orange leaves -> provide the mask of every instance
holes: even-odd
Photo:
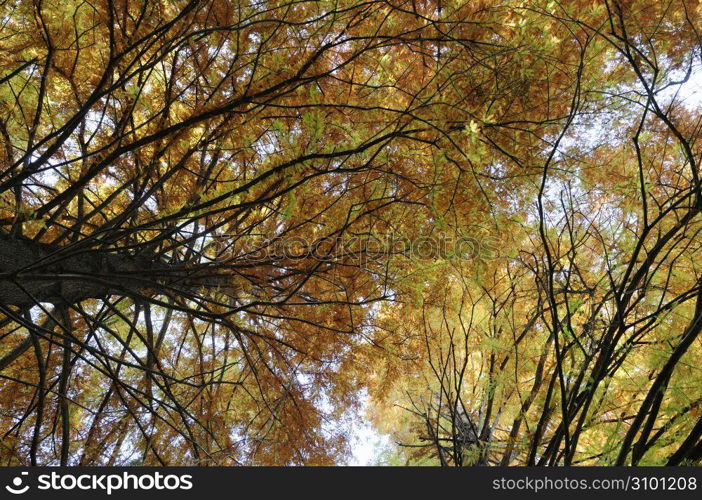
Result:
[[[73,357],[64,365],[61,327],[38,328],[39,309],[4,310],[3,334],[13,347],[37,335],[42,357],[27,349],[12,363],[0,394],[5,404],[1,432],[18,435],[1,454],[11,462],[54,463],[64,444],[74,464],[121,464],[133,459],[151,464],[324,464],[343,460],[349,449],[344,417],[359,408],[367,389],[375,424],[405,443],[420,443],[412,459],[470,463],[555,463],[601,455],[606,462],[620,439],[619,414],[633,414],[653,378],[639,368],[658,371],[692,318],[699,273],[694,164],[698,164],[699,109],[674,99],[682,78],[696,70],[698,9],[693,2],[467,2],[247,1],[45,2],[39,10],[26,2],[3,4],[0,50],[0,140],[2,152],[0,220],[4,239],[34,239],[38,262],[0,262],[0,296],[17,279],[46,299],[68,299]],[[676,418],[688,391],[696,397],[697,344],[670,379],[671,400],[652,429],[688,430],[691,416]],[[72,442],[66,444],[61,403],[69,397],[78,409],[65,422]],[[50,392],[56,380],[70,382],[66,395]],[[582,447],[571,451],[564,443],[580,432]],[[660,462],[671,444],[651,453]],[[35,409],[41,389],[46,412]]]

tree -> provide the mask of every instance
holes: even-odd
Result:
[[[386,231],[384,218],[398,217],[417,202],[421,174],[406,165],[432,143],[426,126],[412,116],[424,103],[412,103],[392,85],[393,72],[370,74],[389,50],[408,52],[438,35],[420,19],[405,27],[397,18],[377,37],[374,29],[385,16],[415,18],[378,3],[265,2],[28,2],[4,5],[3,112],[2,245],[0,255],[3,326],[3,457],[6,462],[105,464],[136,463],[326,463],[343,449],[339,430],[324,423],[348,407],[353,371],[340,369],[344,353],[356,343],[370,304],[387,297],[388,262],[365,252],[361,263],[351,237]]]
[[[370,391],[376,422],[420,456],[446,464],[677,463],[701,459],[699,333],[702,305],[696,259],[699,203],[699,109],[686,107],[677,93],[699,65],[699,7],[691,2],[620,2],[302,1],[33,1],[4,3],[0,63],[0,139],[3,159],[0,177],[0,457],[5,464],[317,464],[343,461],[348,451],[345,420],[358,417],[364,387]]]
[[[384,328],[414,339],[405,345],[401,356],[417,360],[408,377],[389,388],[377,383],[375,399],[381,424],[391,402],[409,408],[418,431],[397,436],[412,461],[428,457],[446,465],[480,464],[569,465],[682,464],[701,460],[699,337],[701,320],[699,268],[695,256],[699,249],[699,107],[690,108],[681,89],[699,70],[698,7],[685,2],[603,2],[588,6],[550,2],[514,10],[522,30],[537,25],[557,44],[577,43],[569,79],[571,102],[567,112],[551,120],[557,128],[534,134],[542,145],[540,153],[503,155],[527,173],[532,167],[532,204],[507,207],[514,223],[499,220],[495,229],[502,232],[497,258],[479,265],[461,262],[447,266],[438,290],[433,284],[421,300],[422,314],[399,324],[415,308],[412,304],[390,307],[380,321]],[[502,177],[502,183],[515,190],[515,180]],[[481,138],[490,143],[490,129],[482,128]],[[466,422],[472,437],[466,442]]]

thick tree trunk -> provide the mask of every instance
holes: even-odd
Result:
[[[109,295],[137,295],[147,288],[176,288],[180,290],[191,290],[195,287],[221,285],[223,280],[220,276],[208,276],[182,266],[175,267],[160,262],[152,257],[123,255],[100,250],[46,245],[24,238],[0,234],[0,304],[21,307],[30,307],[39,302],[58,303],[75,303],[92,298],[103,298]]]

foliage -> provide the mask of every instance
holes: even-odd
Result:
[[[370,393],[368,417],[403,448],[386,462],[447,465],[680,464],[702,460],[702,284],[699,263],[702,193],[699,174],[700,109],[684,93],[702,65],[700,3],[691,0],[461,1],[30,0],[1,3],[0,72],[0,461],[4,464],[121,465],[325,464],[343,462],[350,452],[346,418],[363,407],[361,394]]]

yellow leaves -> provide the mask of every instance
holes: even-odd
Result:
[[[487,353],[495,353],[508,351],[513,348],[510,344],[507,344],[503,341],[498,338],[488,337],[484,337],[479,344],[479,348]]]
[[[606,26],[602,2],[482,2],[411,3],[304,2],[292,5],[277,3],[195,2],[181,19],[178,2],[147,2],[141,22],[139,2],[114,3],[117,21],[107,26],[106,3],[45,2],[47,22],[59,49],[45,74],[47,43],[35,27],[34,7],[23,3],[8,22],[0,53],[1,77],[32,57],[39,61],[0,85],[3,154],[18,162],[8,179],[44,153],[50,157],[23,180],[9,183],[0,210],[6,230],[21,216],[23,235],[120,256],[151,258],[174,271],[147,274],[148,289],[111,289],[80,304],[98,317],[116,312],[107,332],[87,316],[75,334],[108,351],[107,366],[116,366],[123,339],[143,355],[145,320],[134,308],[172,300],[174,321],[165,331],[159,362],[178,402],[192,409],[217,439],[196,433],[194,446],[223,461],[326,463],[339,457],[345,443],[341,432],[328,432],[328,425],[359,402],[359,389],[369,388],[376,425],[409,443],[427,427],[404,409],[415,403],[431,407],[442,390],[462,399],[468,413],[484,415],[490,399],[495,437],[489,453],[500,454],[517,417],[524,421],[515,443],[516,456],[523,456],[543,408],[552,412],[542,440],[551,439],[560,411],[556,363],[562,361],[569,386],[582,379],[583,391],[594,385],[591,354],[604,352],[603,332],[622,332],[611,351],[630,356],[597,392],[582,440],[593,457],[615,445],[620,411],[631,414],[650,381],[648,372],[659,370],[694,314],[690,301],[654,315],[657,302],[693,295],[699,274],[697,226],[686,229],[633,288],[623,324],[616,324],[619,289],[609,287],[624,276],[642,224],[639,165],[631,140],[646,102],[625,59],[588,26]],[[632,276],[688,207],[691,171],[676,138],[650,109],[641,134],[643,190],[649,202],[649,220],[671,208],[632,260]],[[660,23],[652,23],[661,7],[629,1],[632,37],[658,49],[660,65],[680,65],[696,42],[683,26],[680,6]],[[71,394],[92,413],[110,379],[76,359],[80,390]],[[685,383],[696,378],[701,351],[696,344],[671,380],[672,406],[661,405],[666,419],[681,407]],[[153,445],[176,463],[190,459],[189,443],[172,430],[156,428]],[[114,434],[141,435],[123,408],[112,398],[105,404],[118,423],[105,426]],[[543,203],[548,255],[541,239],[537,200],[545,163],[567,123],[570,127],[549,162]],[[676,112],[672,119],[684,138],[697,136],[697,114]],[[141,390],[144,371],[132,365],[120,372],[126,383]],[[75,436],[87,436],[89,431],[74,412],[70,424]],[[170,403],[158,406],[167,422],[181,422]],[[245,456],[234,442],[256,443],[256,456]],[[638,338],[633,332],[652,321],[656,327]],[[11,425],[22,413],[7,412],[1,423]],[[33,219],[30,212],[52,204],[43,217]],[[648,36],[655,25],[678,30]],[[60,365],[46,358],[52,381]],[[155,323],[164,321],[165,305],[153,313]],[[44,101],[37,102],[42,77],[46,83]],[[573,101],[579,105],[574,122],[568,122]],[[31,390],[16,397],[29,405]],[[581,76],[579,57],[588,40]],[[97,89],[106,68],[115,69]]]
[[[468,127],[468,130],[471,135],[477,135],[480,131],[480,126],[475,120],[471,120]]]
[[[324,122],[319,110],[312,111],[307,111],[302,114],[302,120],[305,125],[310,138],[310,142],[314,143],[321,138],[324,127]]]

